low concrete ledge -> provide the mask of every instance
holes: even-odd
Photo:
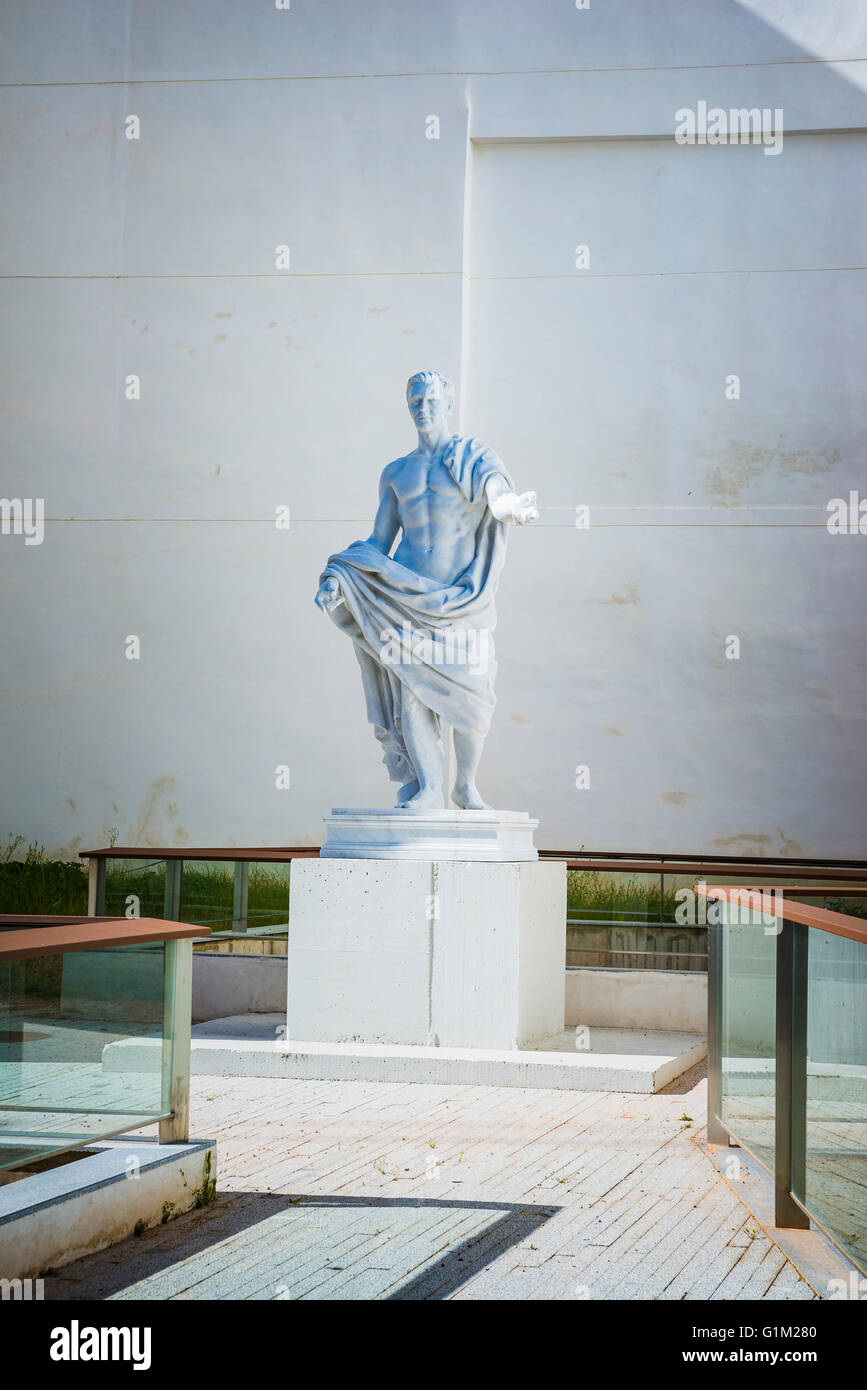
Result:
[[[0,1279],[18,1279],[36,1276],[111,1245],[148,1226],[158,1224],[214,1198],[216,1150],[213,1139],[166,1145],[144,1139],[109,1141],[88,1146],[93,1151],[78,1159],[0,1186]]]

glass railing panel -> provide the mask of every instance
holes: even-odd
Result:
[[[105,886],[104,915],[120,918],[151,917],[161,919],[167,916],[166,907],[166,860],[157,858],[144,860],[137,859],[106,858],[105,863]]]
[[[171,1076],[171,1039],[165,1036],[164,1013],[165,943],[150,943],[0,962],[0,1168],[7,1168],[154,1122],[168,1111],[163,1102],[163,1066]]]
[[[606,966],[622,964],[624,968],[653,968],[643,964],[645,958],[650,961],[663,942],[660,926],[660,876],[658,872],[625,872],[580,869],[567,871],[567,965]]]
[[[774,919],[764,922],[759,913],[722,907],[720,928],[722,951],[721,1052],[721,1122],[727,1130],[773,1172],[774,1168],[775,1122],[776,934]]]
[[[667,929],[664,939],[673,954],[672,962],[661,967],[668,969],[684,969],[692,971],[707,971],[706,899],[695,891],[695,885],[701,879],[695,874],[681,875],[666,873],[662,877],[661,896],[661,920]]]
[[[285,926],[289,920],[289,891],[291,864],[274,862],[256,863],[250,862],[248,872],[247,907],[247,926],[251,929]]]
[[[241,866],[229,861],[185,860],[182,868],[180,907],[180,920],[196,925],[208,925],[214,932],[244,929],[245,922],[240,885]]]
[[[570,869],[567,873],[567,915],[589,921],[637,923],[660,921],[660,872],[622,872],[603,870]]]
[[[807,1211],[863,1269],[867,1264],[867,1045],[867,945],[811,927],[808,946],[808,979],[806,1165],[792,1189]]]
[[[862,888],[861,895],[841,898],[839,888],[831,894],[820,890],[816,883],[781,869],[777,877],[770,871],[765,870],[747,875],[722,871],[709,875],[664,873],[661,903],[661,921],[689,927],[706,925],[707,899],[695,890],[697,884],[718,883],[722,886],[752,888],[766,884],[771,890],[775,882],[783,886],[797,888],[797,900],[830,907],[833,901],[844,901],[847,905],[835,910],[852,911],[850,904],[857,902],[862,910],[854,915],[867,915],[867,894]]]
[[[707,970],[707,934],[704,928],[683,928],[671,925],[655,923],[646,925],[584,924],[568,922],[566,964],[570,967],[584,966],[598,968],[702,972]]]
[[[829,892],[807,891],[800,888],[797,892],[797,901],[808,905],[815,906],[858,918],[862,920],[867,919],[867,893],[863,890],[846,892],[836,888]],[[789,897],[796,896],[790,892]]]

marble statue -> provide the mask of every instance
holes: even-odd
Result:
[[[409,378],[406,403],[419,435],[416,450],[390,463],[381,474],[378,509],[371,536],[328,558],[314,602],[352,639],[361,670],[368,718],[380,743],[391,780],[401,783],[396,807],[416,811],[442,810],[446,806],[442,724],[452,728],[456,767],[453,803],[464,810],[490,810],[476,788],[476,773],[493,712],[495,668],[492,634],[495,624],[495,594],[505,554],[508,523],[526,524],[538,518],[535,492],[516,493],[501,459],[479,439],[452,435],[448,422],[454,403],[454,386],[437,371],[422,371]],[[390,554],[399,531],[402,539]]]

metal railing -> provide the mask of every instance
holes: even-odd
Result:
[[[584,858],[568,858],[567,967],[707,971],[707,937],[703,905],[697,912],[697,885],[711,874],[715,880],[744,884],[761,875],[763,881],[783,884],[789,893],[795,878],[797,891],[828,905],[859,905],[867,900],[867,877],[863,869],[802,861],[763,862],[759,867],[746,861],[721,861],[588,856]]]
[[[193,939],[209,933],[207,928],[153,918],[125,919],[5,915],[0,918],[0,1168],[18,1166],[149,1124],[158,1124],[160,1143],[186,1142],[189,1135],[189,1093]]]
[[[703,922],[676,917],[676,901],[682,891],[695,899],[694,887],[701,879],[780,882],[823,900],[833,894],[848,901],[867,896],[867,864],[860,861],[611,853],[541,850],[540,859],[565,861],[569,879],[565,960],[566,967],[706,971],[707,965],[706,931]],[[293,859],[319,856],[318,847],[113,847],[80,852],[89,865],[89,913],[94,914],[136,912],[210,926],[213,943],[196,949],[285,952],[289,913],[289,875]]]
[[[774,1176],[776,1226],[808,1228],[812,1219],[863,1270],[867,1265],[867,920],[788,898],[793,889],[765,884],[753,886],[699,885],[708,903],[708,1075],[707,1130],[709,1143],[742,1146]]]

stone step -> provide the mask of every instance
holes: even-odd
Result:
[[[327,1043],[285,1039],[285,1015],[263,1014],[220,1019],[193,1026],[191,1068],[193,1075],[263,1077],[312,1080],[347,1080],[482,1085],[641,1093],[651,1094],[663,1088],[706,1056],[706,1039],[698,1034],[649,1030],[597,1028],[582,1029],[576,1046],[576,1028],[570,1028],[530,1049],[512,1051],[345,1042]],[[104,1066],[110,1070],[147,1070],[159,1064],[160,1041],[129,1039],[110,1044],[104,1051]]]

